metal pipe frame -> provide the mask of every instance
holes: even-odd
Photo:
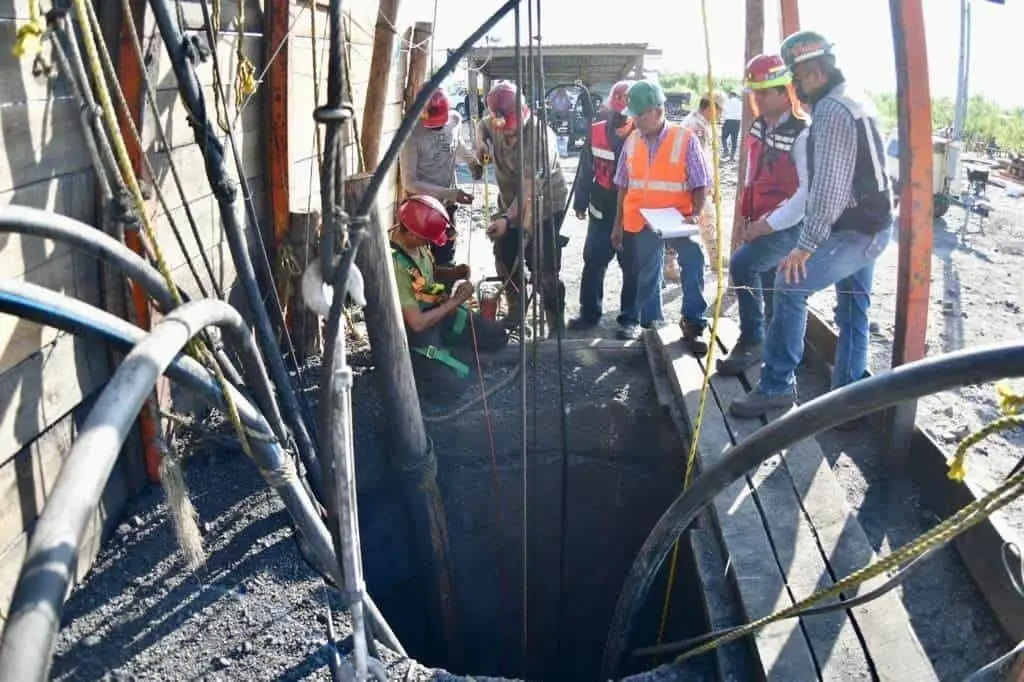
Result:
[[[654,527],[637,554],[620,594],[609,631],[602,666],[602,679],[613,678],[624,657],[628,641],[655,578],[675,542],[720,492],[770,457],[797,442],[852,419],[907,401],[959,386],[985,383],[1007,377],[1024,376],[1024,343],[1007,343],[926,358],[834,390],[800,406],[758,430],[748,438],[727,449],[721,461],[709,467],[696,478],[691,486],[673,501]]]
[[[132,394],[124,392],[125,380],[115,375],[94,408],[72,452],[37,527],[22,573],[0,651],[0,679],[46,679],[64,600],[78,543],[67,544],[68,533],[76,530],[79,541],[85,525],[77,526],[79,516],[87,520],[99,499],[135,412],[115,424],[99,410],[146,395],[151,384],[133,385],[151,377],[155,383],[154,363],[139,367],[140,347],[147,342],[170,358],[163,365],[169,376],[219,406],[224,404],[220,386],[207,369],[187,356],[175,357],[187,338],[171,354],[170,342],[179,343],[182,331],[212,318],[229,320],[238,313],[224,303],[203,301],[184,305],[159,324],[170,329],[155,339],[134,325],[85,303],[25,282],[0,282],[0,311],[18,315],[76,333],[96,337],[125,349],[137,344],[133,366],[126,361]],[[315,568],[337,585],[345,584],[334,557],[329,536],[310,497],[295,476],[290,461],[275,441],[254,438],[253,451],[259,470],[281,497],[302,536]],[[232,386],[233,397],[243,423],[261,435],[273,434],[264,417]],[[378,634],[388,646],[404,655],[404,650],[368,594],[364,602]],[[67,520],[61,511],[70,496],[75,517],[73,525],[43,522],[43,518]],[[97,468],[97,458],[105,471],[100,482],[94,475],[84,479],[77,474],[82,467]],[[44,550],[59,550],[55,562],[43,560],[32,548],[41,544]],[[125,426],[111,443],[110,435],[88,430],[98,425],[102,429]],[[92,447],[113,448],[108,450],[91,450],[85,462],[80,454]],[[81,492],[85,490],[89,499],[82,501]],[[181,318],[183,313],[200,319]],[[83,441],[87,432],[95,434]],[[25,625],[15,627],[16,619]],[[193,335],[203,327],[190,330]]]

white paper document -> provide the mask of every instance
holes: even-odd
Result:
[[[661,208],[659,209],[640,209],[641,214],[652,230],[664,240],[690,237],[699,234],[700,230],[699,226],[685,221],[685,216],[676,208]]]

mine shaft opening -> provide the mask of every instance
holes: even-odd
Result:
[[[626,574],[650,529],[681,488],[687,443],[658,399],[643,345],[584,348],[567,344],[562,356],[569,458],[567,557],[568,573],[564,603],[560,601],[560,575],[562,451],[557,354],[552,342],[527,361],[527,492],[526,603],[527,655],[523,657],[523,492],[519,377],[511,377],[519,358],[514,349],[487,362],[483,374],[488,387],[510,377],[507,387],[488,398],[488,409],[496,447],[492,456],[484,407],[479,404],[451,419],[434,421],[479,393],[476,376],[469,377],[464,395],[422,407],[438,462],[437,479],[447,516],[457,634],[450,643],[426,602],[438,590],[436,577],[419,572],[415,550],[402,517],[402,501],[380,463],[367,456],[360,462],[362,542],[368,586],[410,654],[420,662],[457,674],[568,681],[599,679],[601,658],[612,613]],[[685,559],[679,564],[666,637],[680,639],[705,632],[700,598]],[[655,642],[666,578],[664,570],[635,638],[638,646]],[[372,397],[372,370],[357,380],[355,398],[358,419],[372,419],[384,407]],[[378,419],[377,441],[368,451],[381,453],[386,446],[386,421]],[[653,660],[638,660],[622,673],[653,667]]]

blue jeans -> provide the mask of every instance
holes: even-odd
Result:
[[[729,265],[730,274],[733,284],[736,288],[741,332],[740,343],[748,345],[755,345],[763,343],[765,336],[765,304],[763,292],[763,273],[770,271],[796,246],[800,232],[800,226],[768,234],[744,244],[732,255]],[[773,281],[768,287],[775,286]]]
[[[662,283],[664,264],[664,243],[652,230],[646,228],[638,233],[624,233],[623,250],[626,263],[624,274],[624,288],[635,287],[631,305],[619,317],[620,325],[649,324],[663,320],[662,299]],[[688,239],[679,239],[666,242],[676,250],[682,281],[682,317],[685,322],[702,330],[707,326],[704,317],[708,305],[704,295],[704,252],[695,241]]]
[[[839,331],[832,381],[833,389],[863,378],[867,370],[869,326],[868,312],[875,261],[888,244],[891,237],[891,227],[873,235],[850,230],[834,232],[806,262],[807,277],[797,283],[787,285],[781,270],[776,277],[772,317],[765,342],[764,359],[759,390],[770,397],[794,391],[795,371],[803,356],[807,317],[807,300],[811,294],[834,284],[837,292],[836,320]]]
[[[595,322],[601,318],[605,278],[608,266],[617,257],[620,266],[625,272],[624,261],[624,254],[615,250],[612,245],[611,238],[614,216],[599,219],[591,215],[589,219],[588,228],[583,251],[583,268],[580,289],[580,319]],[[628,288],[623,286],[620,298],[620,314],[629,308]]]

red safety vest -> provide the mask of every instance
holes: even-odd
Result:
[[[799,178],[795,161],[792,154],[792,148],[797,138],[807,125],[807,121],[792,116],[766,135],[766,121],[759,116],[752,125],[746,139],[748,150],[749,181],[744,188],[742,204],[743,217],[752,221],[762,218],[794,195],[799,187]]]
[[[616,164],[614,149],[607,133],[608,122],[600,121],[593,124],[591,134],[591,147],[594,182],[604,189],[613,189]]]

